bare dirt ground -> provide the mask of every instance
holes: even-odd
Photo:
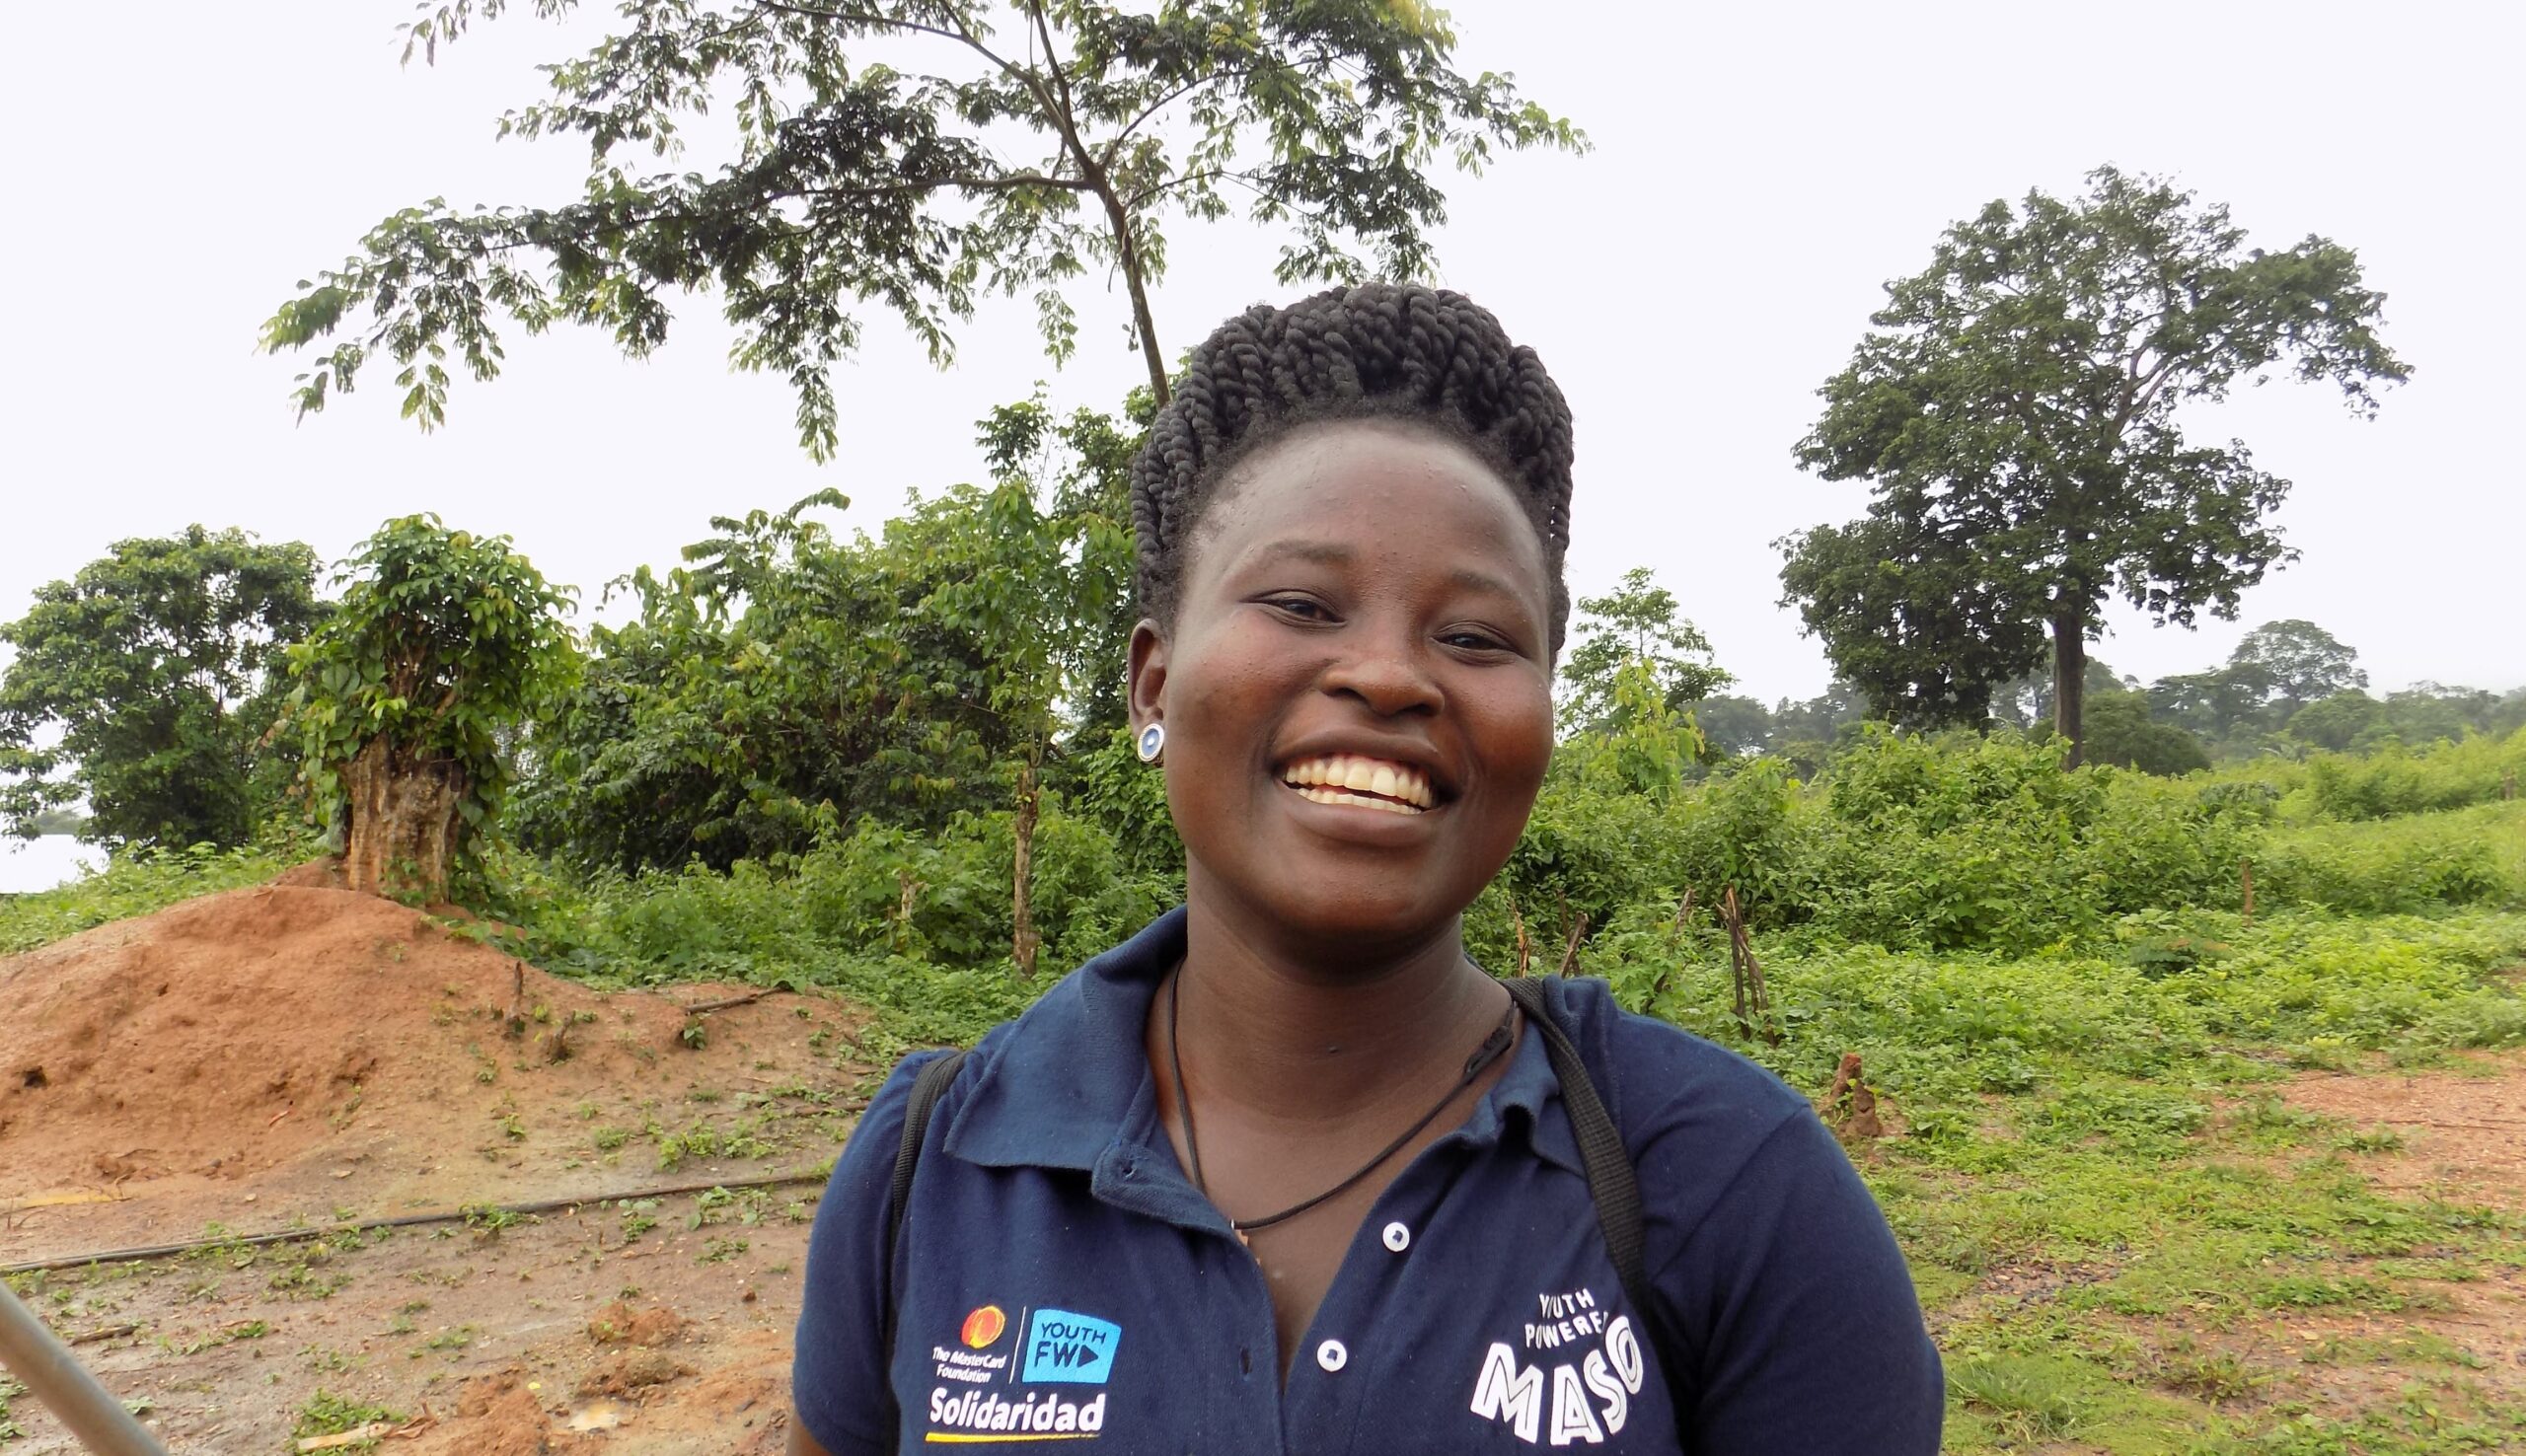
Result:
[[[314,885],[284,883],[206,898],[0,962],[0,1268],[163,1243],[213,1241],[180,1255],[21,1274],[11,1281],[178,1452],[288,1452],[304,1430],[385,1421],[389,1452],[737,1451],[780,1449],[796,1288],[820,1177],[854,1116],[867,1069],[854,1055],[862,1016],[836,1000],[698,984],[609,995],[546,976],[406,908]],[[0,1447],[11,1454],[76,1450],[38,1404],[0,1396]],[[236,1240],[296,1229],[310,1238],[259,1246]],[[574,1200],[532,1216],[501,1209]],[[441,1219],[359,1231],[380,1219]]]
[[[2291,1104],[2362,1127],[2389,1129],[2402,1146],[2368,1168],[2374,1183],[2399,1197],[2494,1207],[2511,1213],[2526,1213],[2526,1067],[2485,1060],[2458,1070],[2362,1076],[2321,1075],[2302,1078],[2288,1092]]]

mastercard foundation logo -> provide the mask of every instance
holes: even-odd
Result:
[[[960,1338],[968,1347],[976,1349],[986,1348],[997,1342],[1006,1329],[1005,1313],[997,1305],[987,1305],[976,1309],[967,1316],[961,1328]]]

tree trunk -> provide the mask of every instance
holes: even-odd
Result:
[[[1033,758],[1021,761],[1014,823],[1014,863],[1012,901],[1013,926],[1012,956],[1021,977],[1031,979],[1036,968],[1039,937],[1033,925],[1031,910],[1031,852],[1038,820],[1039,798],[1038,770]]]
[[[471,787],[469,776],[454,761],[395,751],[383,737],[371,741],[343,770],[342,779],[349,807],[343,869],[347,888],[357,892],[431,904],[445,901],[462,824],[458,806]]]
[[[2054,649],[2053,721],[2056,734],[2070,744],[2064,767],[2074,768],[2083,763],[2083,716],[2086,668],[2085,621],[2079,618],[2066,615],[2053,618],[2051,625]]]
[[[1148,369],[1154,403],[1161,407],[1170,402],[1171,391],[1145,283],[1143,261],[1129,218],[1101,168],[1091,168],[1089,179],[1105,210],[1117,244],[1119,268],[1125,279],[1133,311],[1135,332]]]

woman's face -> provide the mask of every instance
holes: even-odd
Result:
[[[1508,486],[1467,449],[1425,430],[1378,421],[1305,426],[1242,465],[1190,540],[1172,631],[1142,623],[1132,648],[1134,725],[1165,724],[1164,777],[1173,819],[1188,849],[1190,889],[1281,933],[1364,951],[1410,942],[1449,925],[1504,864],[1529,815],[1552,746],[1549,588],[1540,542]]]

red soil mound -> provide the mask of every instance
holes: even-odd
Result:
[[[604,995],[544,974],[390,901],[315,886],[296,871],[283,882],[204,898],[0,961],[0,1203],[43,1189],[109,1189],[125,1198],[162,1179],[198,1189],[319,1157],[328,1162],[457,1160],[480,1169],[529,1133],[519,1121],[566,1118],[554,1110],[671,1096],[704,1076],[731,1082],[773,1062],[749,1059],[747,1030],[788,1031],[797,997],[776,997],[714,1019],[710,1049],[697,1054],[679,1039],[688,1019],[680,1003],[652,994]],[[711,996],[708,987],[679,987],[689,1002]],[[473,1144],[488,1144],[480,1162],[460,1156]]]

